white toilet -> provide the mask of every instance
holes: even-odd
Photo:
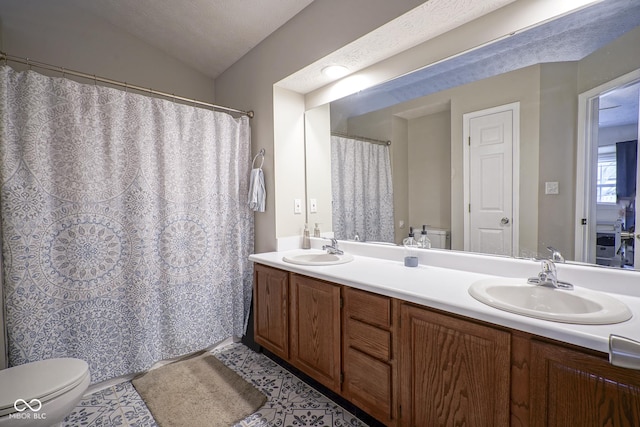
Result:
[[[88,364],[83,360],[71,358],[55,358],[29,363],[6,369],[0,371],[0,427],[13,426],[17,427],[48,426],[60,423],[75,407],[87,389],[90,382],[90,374]]]

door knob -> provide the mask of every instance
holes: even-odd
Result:
[[[506,225],[509,224],[510,221],[509,218],[505,217],[503,217],[500,222],[502,225]]]

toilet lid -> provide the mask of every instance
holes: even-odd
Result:
[[[0,416],[15,412],[14,405],[17,399],[22,399],[28,403],[33,399],[38,399],[43,403],[64,393],[80,384],[89,374],[88,364],[83,360],[72,358],[55,358],[29,363],[5,369],[0,371]]]

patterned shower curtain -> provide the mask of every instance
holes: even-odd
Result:
[[[394,242],[394,226],[393,193],[390,158],[388,146],[337,136],[331,136],[332,208],[334,236],[338,239],[353,239],[356,233],[362,241],[375,241]]]
[[[250,157],[250,133],[248,119],[103,87],[43,76],[33,71],[18,72],[5,65],[0,70],[0,143],[1,221],[5,306],[10,366],[53,357],[77,357],[89,362],[93,383],[125,374],[143,371],[157,361],[196,351],[229,337],[243,335],[251,298],[251,267],[247,258],[253,249],[253,215],[246,203]]]

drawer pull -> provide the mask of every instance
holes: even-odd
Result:
[[[612,365],[625,368],[640,370],[640,342],[617,335],[611,334],[609,337],[609,361]]]

